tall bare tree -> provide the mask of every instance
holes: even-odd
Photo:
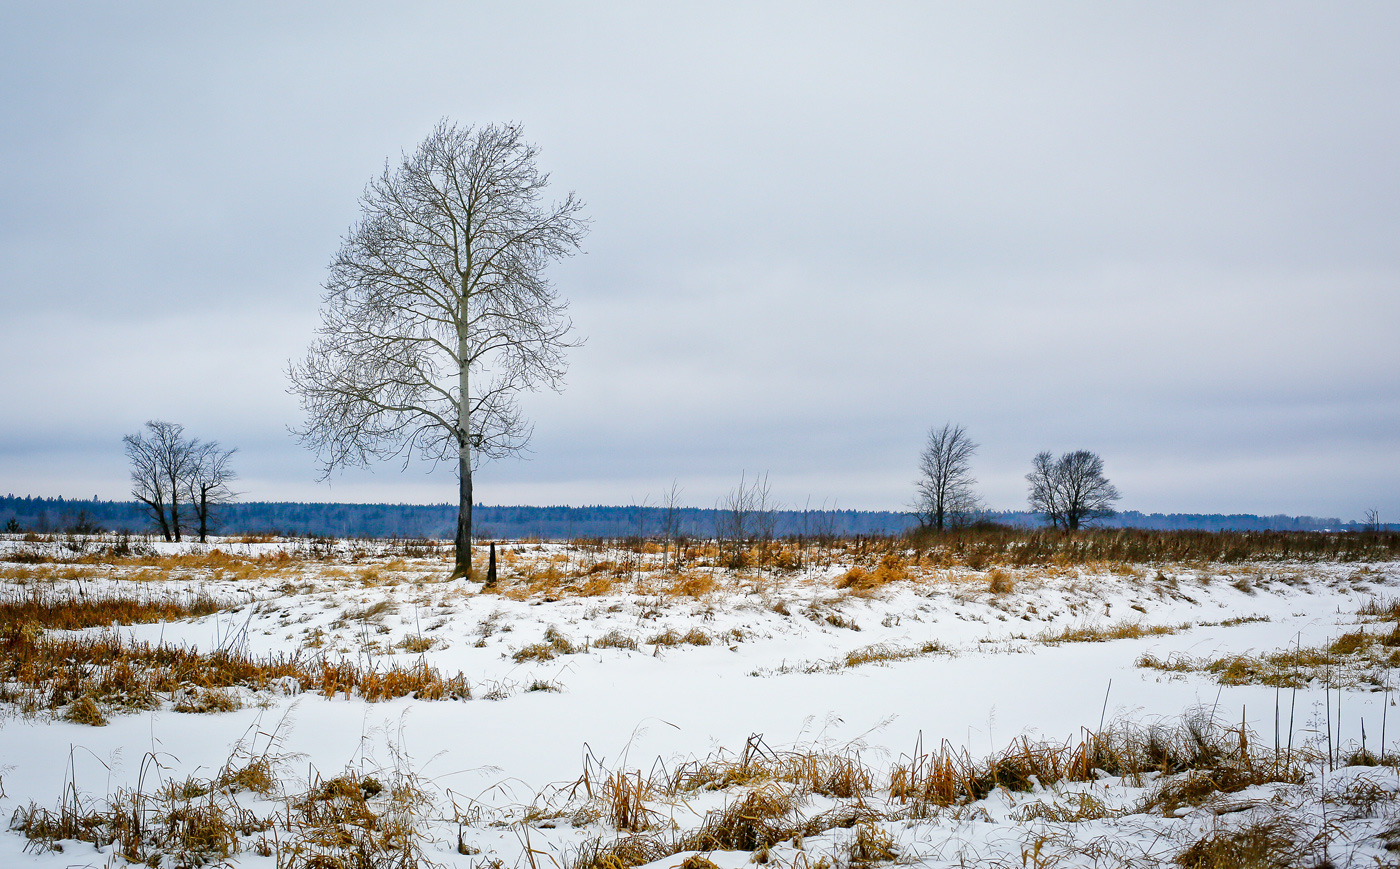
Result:
[[[482,460],[520,453],[532,431],[519,412],[517,397],[522,390],[561,388],[571,327],[564,302],[542,275],[548,263],[576,252],[587,228],[574,194],[547,206],[540,201],[549,177],[536,168],[537,149],[523,140],[518,126],[460,127],[443,120],[416,149],[370,182],[360,200],[362,214],[332,262],[324,288],[321,328],[305,359],[288,367],[293,392],[299,395],[307,422],[296,434],[321,455],[324,473],[381,459],[417,455],[430,461],[456,463],[459,483],[455,576],[471,576],[472,474]]]
[[[231,466],[230,459],[237,450],[233,448],[224,449],[217,441],[203,442],[193,441],[190,448],[191,459],[186,482],[190,503],[198,524],[197,531],[199,542],[205,542],[211,527],[212,514],[215,507],[231,502],[236,494],[228,484],[238,476]]]
[[[146,432],[123,437],[126,453],[131,463],[132,495],[146,510],[159,527],[165,540],[181,541],[182,528],[179,507],[192,461],[192,444],[184,437],[182,425],[156,420],[145,423]]]
[[[939,428],[930,429],[925,447],[920,458],[920,474],[916,482],[915,512],[922,526],[942,531],[948,526],[962,524],[979,509],[979,502],[973,488],[977,482],[971,471],[971,459],[978,447],[967,435],[962,426],[955,426],[950,422]]]
[[[1090,451],[1080,450],[1063,454],[1057,461],[1049,451],[1039,453],[1033,460],[1033,471],[1025,476],[1029,484],[1029,501],[1031,509],[1044,515],[1053,526],[1073,531],[1078,529],[1083,522],[1114,515],[1113,503],[1122,496],[1104,475],[1102,458]]]

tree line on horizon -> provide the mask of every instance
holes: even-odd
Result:
[[[456,504],[364,504],[301,502],[235,502],[223,506],[210,533],[236,536],[270,534],[293,536],[382,537],[451,539],[454,530]],[[635,537],[639,527],[649,536],[663,533],[662,507],[616,506],[499,506],[476,504],[474,512],[483,539],[517,539],[531,536],[550,540]],[[0,529],[9,533],[120,532],[139,534],[156,530],[139,502],[12,495],[0,496]],[[1123,511],[1101,522],[1102,526],[1164,530],[1243,531],[1358,531],[1373,527],[1367,523],[1326,517],[1242,514],[1170,514]],[[809,510],[804,524],[808,536],[828,530],[837,537],[902,534],[920,524],[912,511]],[[678,533],[688,536],[713,536],[715,525],[715,508],[682,507],[678,516]],[[987,511],[982,514],[986,522],[1021,527],[1043,525],[1042,519],[1028,511]],[[780,510],[775,513],[774,536],[787,537],[803,533],[804,523],[801,510]],[[1382,528],[1400,531],[1400,524],[1389,524]]]

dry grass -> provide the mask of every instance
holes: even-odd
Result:
[[[1113,624],[1089,627],[1066,627],[1057,632],[1046,631],[1035,638],[1040,642],[1047,644],[1054,644],[1080,642],[1104,642],[1123,639],[1137,639],[1150,636],[1171,635],[1190,628],[1191,624],[1169,625],[1148,625],[1134,621],[1124,621]]]
[[[872,664],[881,664],[920,657],[940,653],[949,653],[948,649],[933,640],[916,647],[902,647],[891,644],[878,644],[859,648],[847,653],[842,662],[842,666],[850,668]]]
[[[661,783],[662,789],[668,794],[682,794],[698,791],[724,790],[736,786],[755,786],[767,783],[780,783],[795,786],[800,793],[813,793],[840,799],[863,800],[872,788],[872,773],[861,762],[858,752],[852,748],[836,751],[802,750],[778,751],[770,748],[759,735],[749,737],[741,757],[716,756],[704,761],[693,761],[680,766]]]
[[[715,640],[714,636],[698,628],[692,628],[683,634],[678,631],[671,629],[655,634],[645,640],[644,643],[656,647],[671,647],[683,645],[702,646],[711,645]]]
[[[551,660],[560,655],[574,654],[584,651],[551,625],[546,631],[542,642],[528,645],[513,653],[512,658],[516,663],[524,663],[530,661],[543,662]]]
[[[614,629],[591,643],[596,648],[614,648],[638,651],[640,644],[636,638]]]
[[[70,779],[55,810],[30,804],[15,811],[10,827],[30,839],[32,849],[62,852],[66,841],[86,842],[114,853],[127,863],[172,867],[223,865],[245,851],[276,858],[276,866],[306,869],[386,869],[424,865],[423,809],[428,797],[419,781],[396,751],[394,767],[369,774],[353,770],[325,781],[315,777],[305,791],[280,800],[279,770],[289,758],[264,753],[251,756],[239,748],[212,778],[161,779],[161,765],[149,753],[142,761],[138,787],[118,790],[104,799],[88,798]],[[270,811],[264,806],[261,814],[239,804],[240,793],[279,803]]]
[[[1262,685],[1280,688],[1302,688],[1315,683],[1336,688],[1363,688],[1388,690],[1390,686],[1389,670],[1400,667],[1400,622],[1394,613],[1400,612],[1392,601],[1372,601],[1360,607],[1359,616],[1363,621],[1380,622],[1388,626],[1389,630],[1371,631],[1360,629],[1341,634],[1325,646],[1315,647],[1296,646],[1267,653],[1201,657],[1174,654],[1163,659],[1147,653],[1139,657],[1136,666],[1168,672],[1210,674],[1221,685]]]
[[[891,798],[911,805],[915,816],[926,816],[931,808],[975,803],[999,787],[1014,791],[1029,791],[1037,784],[1048,787],[1062,781],[1096,781],[1099,772],[1139,779],[1148,772],[1181,777],[1165,779],[1146,803],[1143,811],[1182,805],[1199,796],[1275,781],[1301,781],[1303,754],[1285,755],[1260,747],[1250,733],[1242,727],[1224,728],[1201,716],[1189,716],[1173,726],[1123,724],[1102,733],[1087,733],[1075,743],[1032,743],[1026,737],[984,760],[975,761],[966,750],[958,750],[945,742],[937,750],[926,752],[917,746],[914,754],[896,764],[891,773]]]
[[[1259,561],[1365,562],[1400,560],[1400,532],[1338,532],[1264,531],[1260,532],[1162,531],[1139,529],[1084,529],[1077,532],[1000,527],[958,529],[950,532],[914,532],[900,546],[914,545],[921,550],[921,562],[936,567],[965,566],[978,571],[991,566],[1008,567],[1113,564],[1122,565],[1236,563]]]
[[[1266,820],[1256,821],[1237,828],[1221,827],[1190,845],[1174,858],[1174,862],[1185,869],[1292,869],[1309,863],[1310,851],[1297,825],[1280,818],[1271,818]]]
[[[846,864],[851,867],[868,867],[876,864],[895,861],[899,855],[893,837],[886,831],[872,822],[866,821],[855,826],[855,835],[847,845]]]
[[[987,573],[988,591],[994,595],[1003,595],[1011,593],[1014,589],[1015,583],[1013,577],[1006,571],[999,568],[994,568]]]
[[[79,630],[92,627],[104,627],[115,623],[125,625],[196,618],[212,614],[226,608],[208,595],[194,594],[177,597],[77,595],[59,594],[51,590],[36,588],[20,589],[6,588],[0,592],[0,632],[17,628],[35,630],[47,629],[66,630]]]
[[[49,637],[32,621],[0,623],[0,702],[12,703],[22,713],[59,712],[67,719],[97,725],[115,711],[153,708],[161,703],[161,694],[174,700],[178,711],[211,712],[227,710],[234,701],[224,690],[235,686],[256,690],[314,690],[328,697],[357,696],[371,702],[409,695],[423,699],[469,699],[470,689],[464,674],[446,676],[425,664],[376,666],[291,655],[252,656],[229,648],[206,653],[191,648],[125,639],[113,633]],[[76,608],[75,620],[82,617],[82,609]]]

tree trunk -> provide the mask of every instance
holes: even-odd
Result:
[[[200,496],[200,500],[197,511],[199,526],[198,532],[199,542],[203,543],[207,542],[207,523],[209,506],[208,501],[208,490],[201,486]]]
[[[175,542],[181,542],[181,529],[178,504],[178,495],[173,493],[170,506],[171,526]],[[172,490],[179,484],[172,476]]]
[[[459,510],[455,541],[456,559],[453,578],[471,578],[471,521],[473,500],[470,456],[467,445],[461,445],[459,455]]]

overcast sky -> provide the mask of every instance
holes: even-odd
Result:
[[[530,458],[486,465],[475,490],[486,504],[632,504],[678,481],[686,503],[708,507],[744,473],[766,472],[780,501],[875,509],[905,508],[928,427],[953,420],[981,444],[974,467],[989,507],[1023,509],[1029,461],[1037,451],[1096,450],[1130,510],[1283,513],[1400,519],[1400,4],[1378,3],[1206,3],[234,3],[3,3],[0,22],[0,492],[71,497],[129,497],[120,437],[156,417],[235,447],[246,500],[454,501],[454,475],[391,464],[318,482],[316,460],[286,432],[301,420],[283,371],[311,342],[326,266],[352,222],[366,181],[446,118],[464,124],[519,121],[559,195],[575,190],[593,223],[583,253],[549,270],[586,344],[573,352],[566,390],[524,399],[536,429]]]

